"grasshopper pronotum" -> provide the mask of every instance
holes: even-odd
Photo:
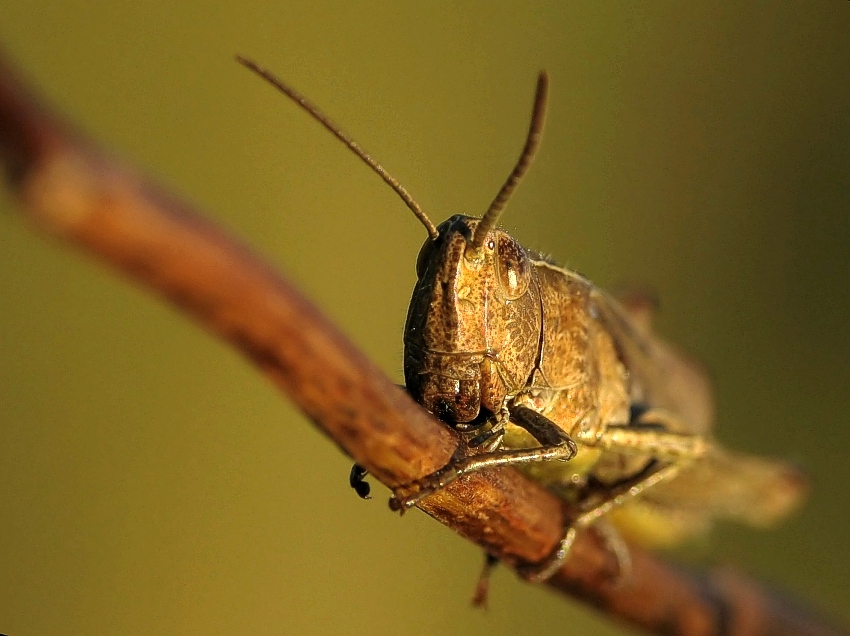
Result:
[[[417,278],[404,331],[404,371],[407,391],[424,407],[463,434],[468,450],[435,474],[395,490],[390,505],[401,512],[465,474],[505,465],[516,466],[575,504],[581,512],[566,530],[560,547],[546,562],[526,572],[528,578],[540,580],[550,576],[566,557],[577,530],[604,520],[625,536],[651,547],[672,545],[705,529],[714,518],[726,517],[761,527],[784,516],[802,499],[806,479],[797,469],[780,461],[728,451],[712,440],[713,409],[710,388],[698,366],[650,331],[651,308],[645,297],[633,295],[617,300],[582,277],[521,246],[496,225],[509,197],[532,162],[542,132],[548,89],[548,75],[539,75],[530,130],[518,163],[482,218],[455,215],[436,227],[407,191],[356,143],[305,98],[255,63],[238,57],[240,62],[278,88],[340,139],[395,190],[426,228],[429,234],[416,263]],[[350,483],[364,498],[369,493],[364,471],[355,465]]]

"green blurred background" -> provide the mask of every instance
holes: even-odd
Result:
[[[398,3],[394,2],[55,2],[3,0],[0,42],[48,98],[94,136],[192,200],[286,272],[393,377],[401,379],[401,332],[423,230],[392,192],[314,122],[233,61],[235,52],[253,56],[310,96],[374,153],[438,221],[454,213],[481,214],[505,178],[523,142],[537,70],[547,67],[553,80],[548,128],[538,161],[509,207],[504,223],[526,245],[547,252],[606,287],[626,280],[653,286],[663,298],[659,329],[704,361],[716,379],[719,437],[733,447],[796,459],[813,475],[813,493],[803,513],[772,533],[724,526],[684,558],[743,567],[847,623],[850,619],[850,540],[848,433],[850,425],[850,3],[845,1],[745,2]],[[497,573],[487,614],[468,607],[481,558],[477,549],[417,512],[400,519],[387,510],[383,487],[371,502],[359,501],[346,484],[349,461],[241,358],[176,312],[80,255],[30,232],[4,190],[0,207],[0,632],[17,635],[194,633],[213,634],[614,634],[622,631],[583,607]]]

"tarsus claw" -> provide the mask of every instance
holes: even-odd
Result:
[[[368,475],[368,471],[360,465],[355,463],[351,469],[349,477],[349,484],[362,499],[371,499],[370,492],[372,491],[369,483],[365,481],[365,477]]]

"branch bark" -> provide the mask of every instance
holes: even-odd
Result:
[[[188,205],[113,158],[40,105],[28,87],[15,76],[9,64],[0,57],[0,156],[23,213],[40,229],[68,241],[174,303],[208,329],[238,349],[291,398],[326,435],[388,487],[403,485],[445,466],[457,446],[456,434],[432,417],[400,390],[283,277]],[[593,605],[614,618],[659,634],[751,636],[773,634],[828,635],[842,633],[802,611],[789,609],[751,579],[729,572],[688,573],[637,548],[632,548],[633,573],[624,584],[616,584],[617,563],[600,537],[590,530],[579,535],[565,566],[546,584]],[[543,561],[557,546],[569,513],[561,500],[512,469],[499,469],[459,480],[420,504],[425,512],[512,566]]]

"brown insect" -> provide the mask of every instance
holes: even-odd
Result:
[[[396,490],[390,505],[401,512],[465,474],[500,466],[514,465],[573,503],[581,512],[568,527],[560,547],[546,563],[526,573],[529,578],[544,579],[558,569],[579,529],[604,520],[626,537],[652,547],[672,545],[705,530],[714,518],[727,518],[762,527],[786,515],[803,497],[806,480],[797,469],[780,461],[728,451],[712,440],[713,407],[709,384],[698,366],[650,331],[651,304],[645,296],[633,294],[618,301],[583,277],[523,247],[496,224],[509,198],[533,160],[543,128],[548,88],[547,74],[539,75],[530,130],[518,163],[483,217],[453,216],[436,227],[399,183],[304,97],[252,62],[238,57],[240,62],[277,87],[339,138],[398,193],[430,234],[417,258],[417,276],[404,333],[404,371],[407,390],[425,408],[462,433],[471,452],[457,457],[439,472]],[[350,483],[363,498],[370,492],[363,470],[354,465]],[[628,554],[612,541],[623,566]]]

